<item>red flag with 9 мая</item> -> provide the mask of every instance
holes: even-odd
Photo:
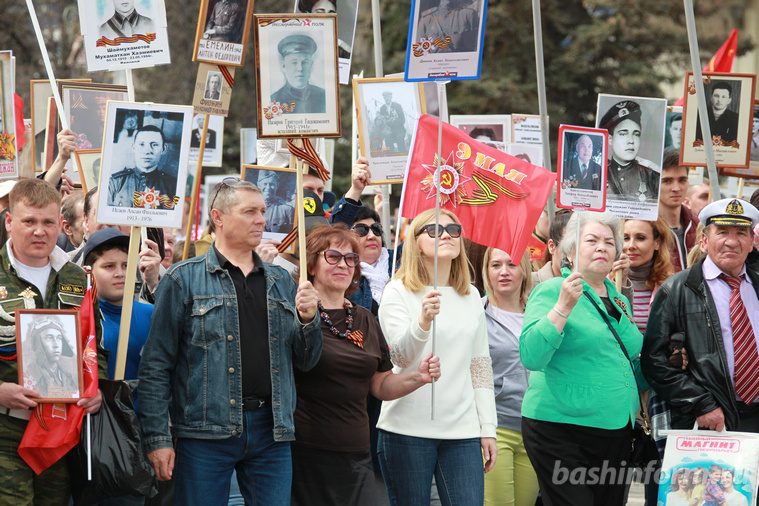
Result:
[[[39,474],[65,456],[79,441],[85,410],[75,404],[41,403],[35,411],[35,415],[30,419],[18,449],[19,454],[35,473]],[[95,397],[98,391],[98,369],[96,339],[96,330],[93,307],[94,299],[93,290],[88,288],[80,308],[80,328],[81,332],[83,375],[84,389],[81,398]]]
[[[555,174],[548,170],[502,152],[473,139],[456,127],[442,123],[442,146],[440,207],[456,214],[463,226],[463,235],[474,242],[504,250],[517,262],[523,255],[529,238],[535,227],[555,183]],[[435,207],[436,185],[435,179],[438,143],[439,120],[423,114],[419,120],[412,148],[409,155],[409,165],[404,184],[402,216],[412,218],[424,211]]]

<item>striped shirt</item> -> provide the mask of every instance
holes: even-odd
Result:
[[[643,335],[645,332],[649,316],[652,291],[647,289],[642,290],[634,289],[632,305],[633,307],[633,318],[638,328]]]

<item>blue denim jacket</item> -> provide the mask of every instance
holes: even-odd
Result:
[[[213,247],[207,253],[173,266],[159,283],[154,313],[147,342],[144,348],[139,371],[140,387],[140,416],[147,451],[172,447],[172,438],[169,433],[169,410],[171,415],[173,437],[206,438],[223,438],[240,435],[243,427],[242,392],[239,323],[236,294],[233,282],[228,272],[220,266]],[[304,371],[311,369],[320,359],[323,339],[318,313],[312,321],[304,325],[300,322],[294,304],[297,286],[289,274],[279,267],[264,263],[267,291],[274,441],[294,440],[293,414],[296,402],[293,365]]]

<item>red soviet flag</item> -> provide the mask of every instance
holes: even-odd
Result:
[[[442,137],[441,185],[440,206],[456,214],[462,223],[464,236],[477,243],[502,249],[518,262],[522,256],[555,182],[555,173],[499,151],[471,138],[464,131],[443,122]],[[409,168],[405,179],[401,213],[403,217],[413,218],[423,211],[435,207],[436,186],[435,181],[439,123],[437,119],[423,114],[419,120],[412,148],[409,154]]]
[[[18,450],[19,454],[30,467],[38,474],[54,464],[79,442],[82,423],[85,413],[84,409],[72,403],[40,403],[28,424]],[[98,369],[96,339],[96,328],[93,307],[94,299],[93,290],[88,288],[80,308],[80,320],[84,389],[81,398],[95,397],[98,390]]]
[[[703,69],[703,72],[718,72],[731,73],[733,64],[737,50],[737,42],[738,30],[734,28],[725,42],[714,55]],[[675,106],[684,106],[684,99],[682,96],[675,104]]]

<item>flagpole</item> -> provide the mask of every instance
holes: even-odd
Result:
[[[92,482],[92,457],[91,440],[92,436],[91,431],[91,415],[88,411],[86,414],[86,443],[87,465],[87,480]],[[85,267],[87,289],[88,291],[92,289],[92,274],[91,267]],[[92,300],[93,304],[94,306],[94,300]]]
[[[543,167],[552,172],[551,155],[549,140],[549,122],[547,108],[545,77],[543,45],[542,40],[542,23],[540,9],[540,0],[532,0],[533,13],[534,35],[537,82],[541,131],[541,136],[543,156]],[[555,211],[554,206],[555,186],[551,192],[546,207],[548,214],[549,224],[553,222]]]

